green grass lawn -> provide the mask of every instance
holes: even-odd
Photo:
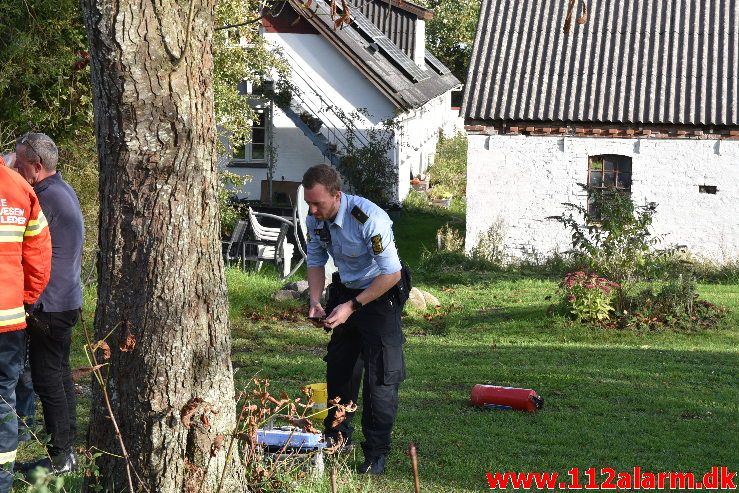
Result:
[[[486,489],[485,471],[559,471],[562,475],[571,468],[609,467],[629,472],[635,465],[650,471],[691,471],[702,474],[717,464],[736,469],[739,462],[739,357],[739,285],[700,285],[703,297],[731,309],[718,329],[701,333],[641,333],[597,330],[545,315],[549,302],[544,298],[557,288],[554,280],[497,273],[464,272],[456,268],[427,269],[415,272],[414,284],[437,295],[445,308],[441,316],[429,321],[416,312],[406,314],[408,380],[401,386],[400,405],[388,475],[369,482],[368,491],[412,491],[411,465],[403,451],[410,441],[418,444],[423,491],[478,491]],[[256,373],[271,380],[273,390],[295,394],[303,384],[323,381],[325,368],[322,358],[328,335],[302,322],[254,322],[243,316],[257,309],[277,313],[300,306],[292,303],[276,307],[268,297],[281,283],[259,276],[228,271],[238,386]],[[470,389],[476,383],[532,388],[545,398],[544,410],[535,414],[506,411],[483,411],[468,406]],[[436,229],[450,218],[441,215],[397,215],[396,232],[400,254],[417,266],[422,249],[434,246]]]
[[[357,478],[345,473],[341,480],[352,482],[341,491],[413,491],[411,465],[403,452],[410,441],[418,445],[422,491],[481,491],[487,489],[484,473],[500,471],[557,471],[564,475],[571,467],[611,467],[618,471],[630,471],[635,465],[650,471],[691,471],[702,474],[715,465],[738,469],[739,452],[739,285],[700,285],[700,293],[706,298],[731,310],[717,329],[700,333],[639,333],[593,329],[545,314],[557,281],[540,276],[490,272],[471,272],[442,264],[418,268],[423,250],[435,247],[435,230],[451,219],[461,226],[461,216],[404,212],[395,215],[397,242],[402,256],[414,266],[414,284],[437,295],[443,306],[440,316],[429,320],[409,310],[405,317],[408,378],[401,386],[399,411],[387,476],[379,478]],[[283,284],[270,274],[252,274],[227,270],[233,338],[233,355],[237,387],[243,388],[254,375],[270,379],[272,393],[284,391],[296,397],[302,385],[324,381],[325,364],[322,359],[328,335],[306,323],[280,320],[303,308],[299,302],[274,303],[269,295]],[[532,388],[545,398],[544,410],[534,414],[508,411],[485,411],[469,407],[469,392],[476,383]],[[327,484],[309,484],[303,491],[330,491]],[[78,346],[73,363],[78,366],[86,364]],[[81,417],[86,421],[88,402],[81,402]],[[255,321],[254,312],[267,318]],[[357,416],[357,438],[362,439]]]

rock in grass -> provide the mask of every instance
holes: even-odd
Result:
[[[301,300],[303,300],[307,303],[310,299],[310,292],[307,288],[306,290],[302,292],[299,296]],[[327,291],[324,289],[321,296],[320,301],[321,304],[325,309],[326,305],[326,301]]]
[[[426,291],[421,291],[427,307],[434,307],[440,305],[440,302],[437,297]]]
[[[296,291],[283,289],[284,290],[279,290],[272,295],[272,298],[277,301],[283,301],[299,299],[301,294]]]
[[[427,306],[425,298],[422,292],[417,288],[413,287],[410,292],[408,302],[412,306],[417,310],[425,310]]]
[[[282,289],[287,290],[295,291],[301,294],[308,290],[308,280],[302,280],[300,281],[287,283]]]

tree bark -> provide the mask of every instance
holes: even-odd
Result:
[[[95,337],[99,340],[111,333],[107,340],[112,350],[106,387],[134,471],[134,489],[159,493],[199,491],[201,477],[205,481],[203,491],[214,491],[226,463],[226,450],[235,425],[235,404],[226,290],[222,264],[216,192],[217,185],[211,51],[214,0],[171,1],[81,0],[90,46],[96,133],[100,170],[100,212],[98,304],[95,319]],[[103,390],[96,384],[93,389],[89,444],[113,455],[122,453],[104,402]],[[104,454],[98,460],[104,491],[123,491],[128,483],[125,460]],[[215,413],[200,406],[189,429],[181,421],[181,410],[195,397],[213,405]],[[137,342],[128,352],[119,349],[130,333]],[[238,485],[227,481],[222,492],[239,491]],[[216,445],[225,436],[225,447]]]

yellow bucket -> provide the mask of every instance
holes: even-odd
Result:
[[[313,415],[310,417],[315,420],[324,420],[327,416],[327,383],[315,383],[307,385],[312,392],[313,405],[309,415]]]

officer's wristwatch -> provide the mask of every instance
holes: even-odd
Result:
[[[363,306],[363,304],[362,303],[358,301],[356,297],[355,297],[351,299],[351,302],[352,310],[355,312],[362,308]]]

